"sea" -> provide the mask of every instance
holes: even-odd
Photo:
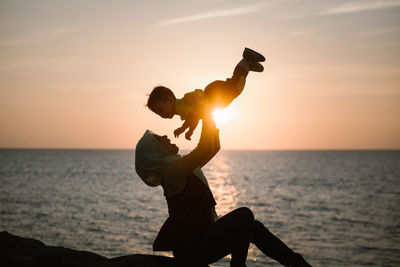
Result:
[[[400,151],[220,151],[203,169],[217,203],[217,212],[221,216],[239,207],[249,207],[257,219],[295,251],[300,253],[314,266],[400,266]],[[109,257],[140,253],[145,254],[172,255],[169,253],[153,253],[152,243],[168,214],[162,188],[147,187],[137,175],[134,168],[135,150],[2,150],[0,152],[0,231],[7,231],[12,234],[41,240],[47,245],[68,247],[73,249],[90,251]],[[276,262],[261,253],[252,243],[248,252],[247,266],[280,266]],[[225,257],[211,266],[229,266],[229,257]]]

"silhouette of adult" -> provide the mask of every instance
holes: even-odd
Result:
[[[219,132],[210,114],[207,114],[203,119],[201,135],[198,145],[188,154],[181,157],[178,153],[179,149],[176,145],[171,143],[167,136],[161,136],[147,130],[137,144],[135,162],[136,170],[141,179],[149,186],[162,186],[168,206],[169,216],[161,228],[153,244],[153,250],[158,251],[173,251],[174,257],[180,262],[189,266],[213,263],[231,253],[231,266],[245,266],[249,244],[253,243],[266,255],[286,266],[310,266],[301,255],[294,252],[279,239],[275,236],[260,222],[254,219],[254,215],[249,208],[243,207],[237,209],[220,218],[217,217],[214,207],[216,203],[203,173],[200,168],[207,164],[220,149]]]

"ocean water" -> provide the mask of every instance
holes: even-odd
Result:
[[[256,218],[262,222],[275,234],[315,266],[400,266],[400,151],[221,151],[204,169],[217,203],[217,213],[223,215],[235,208],[246,206],[252,209]],[[110,257],[138,253],[152,253],[152,242],[167,215],[167,208],[161,188],[149,188],[139,179],[134,170],[134,150],[0,150],[0,231],[6,230],[13,234],[42,240],[45,244],[91,251]],[[247,266],[280,266],[251,245],[247,262]],[[229,258],[224,258],[211,266],[229,266]]]

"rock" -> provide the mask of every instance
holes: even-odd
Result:
[[[152,255],[134,254],[135,255],[130,255],[113,258],[112,257],[109,261],[114,263],[133,264],[128,266],[149,266],[153,267],[162,266],[169,267],[182,266],[178,264],[177,264],[173,258],[161,256]]]
[[[136,254],[112,258],[108,258],[91,252],[75,250],[61,247],[47,246],[39,240],[19,237],[4,231],[0,233],[0,255],[2,266],[13,267],[30,267],[43,266],[72,267],[76,266],[117,267],[184,267],[177,263],[173,258],[161,256]]]

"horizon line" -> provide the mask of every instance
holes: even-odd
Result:
[[[263,149],[253,149],[249,148],[245,149],[233,148],[227,148],[225,149],[221,149],[221,151],[400,151],[400,148],[338,148],[322,148],[292,149],[271,149],[267,148]],[[0,151],[3,150],[93,150],[104,151],[108,150],[113,151],[135,151],[135,148],[60,148],[45,148],[35,147],[31,148],[15,147],[10,148],[4,147],[0,147]],[[190,151],[194,149],[180,149],[180,151]]]

